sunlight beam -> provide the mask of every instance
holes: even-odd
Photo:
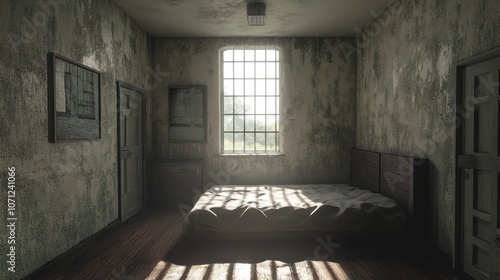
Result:
[[[155,280],[159,279],[159,278],[166,269],[168,269],[169,264],[164,261],[159,261],[157,264],[146,279],[147,280]]]

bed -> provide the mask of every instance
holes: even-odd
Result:
[[[223,239],[246,238],[292,238],[333,234],[338,237],[369,236],[385,235],[389,232],[397,232],[411,225],[415,227],[420,200],[425,183],[425,162],[411,158],[354,149],[351,153],[351,184],[261,185],[222,185],[214,186],[204,192],[187,216],[186,233],[190,237]]]

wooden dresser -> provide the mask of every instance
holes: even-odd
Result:
[[[170,159],[168,160],[156,160],[152,162],[152,199],[153,207],[159,209],[179,209],[179,206],[183,206],[183,209],[193,206],[195,197],[202,188],[202,174],[203,161],[196,159],[189,160],[185,159],[174,160]]]

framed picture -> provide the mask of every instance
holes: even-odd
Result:
[[[54,143],[58,142],[75,141],[84,141],[101,139],[100,116],[100,74],[99,72],[72,60],[63,57],[54,53],[48,53],[48,87],[49,141]]]
[[[181,85],[179,86],[169,86],[168,91],[168,141],[173,143],[178,142],[182,142],[203,143],[207,142],[207,87],[203,85]]]

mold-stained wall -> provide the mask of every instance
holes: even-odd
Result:
[[[350,182],[350,149],[355,145],[356,67],[356,59],[354,55],[347,60],[340,49],[341,43],[353,43],[352,39],[336,38],[212,38],[187,39],[166,38],[152,40],[152,56],[153,66],[159,69],[165,76],[153,92],[153,155],[158,158],[200,158],[204,160],[204,180],[207,185],[211,183],[251,184],[266,183],[309,183]],[[281,155],[273,156],[260,155],[230,156],[222,156],[220,150],[220,91],[219,50],[224,47],[277,47],[281,55],[280,62],[281,76],[280,99]],[[208,86],[208,144],[190,144],[168,143],[167,117],[167,87],[173,85],[199,84]]]
[[[358,43],[357,122],[357,147],[365,149],[428,158],[430,162],[430,182],[429,186],[430,200],[425,203],[430,211],[431,226],[429,232],[433,243],[446,253],[452,255],[454,243],[455,171],[455,115],[456,93],[456,63],[461,60],[500,46],[500,6],[498,0],[473,1],[465,0],[419,0],[417,1],[394,1],[390,9],[383,13],[377,22],[369,23],[365,33],[355,38]],[[345,48],[350,52],[357,52],[352,48]]]
[[[145,32],[111,1],[93,0],[70,1],[66,0],[43,1],[17,0],[13,1],[1,1],[0,14],[0,83],[2,95],[0,99],[0,181],[3,187],[7,180],[7,168],[13,165],[16,169],[16,262],[15,273],[7,271],[6,257],[7,247],[6,212],[7,193],[5,187],[0,193],[1,206],[0,213],[2,265],[0,279],[18,279],[28,274],[118,219],[117,142],[116,79],[148,89],[152,75],[150,64],[150,39]],[[93,68],[101,72],[101,140],[52,144],[48,140],[47,83],[47,52],[54,52]]]

